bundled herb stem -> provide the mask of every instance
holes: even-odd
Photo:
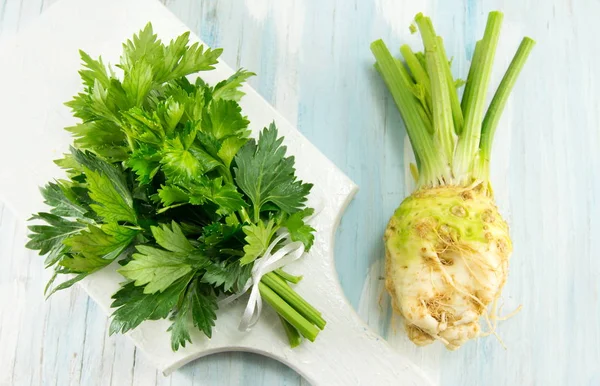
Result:
[[[195,328],[210,338],[215,322],[219,296],[239,293],[250,279],[254,261],[265,254],[280,232],[289,232],[289,237],[275,245],[274,252],[288,241],[301,242],[307,252],[312,247],[315,230],[304,221],[314,212],[305,204],[312,185],[296,179],[293,157],[286,156],[286,149],[274,123],[260,132],[258,140],[249,138],[248,122],[238,103],[244,94],[240,86],[253,74],[242,69],[213,86],[193,74],[214,69],[221,52],[190,43],[187,32],[164,45],[148,26],[124,44],[120,63],[113,68],[81,51],[83,66],[80,75],[85,89],[66,104],[81,122],[67,129],[75,138],[70,153],[55,162],[66,171],[67,178],[48,183],[41,191],[49,210],[34,215],[28,247],[46,256],[46,267],[52,267],[55,273],[47,288],[48,295],[66,288],[117,261],[121,267],[118,271],[126,280],[114,296],[111,333],[130,331],[145,320],[170,319],[171,344],[174,351],[192,341],[190,331]],[[313,341],[326,324],[320,314],[286,283],[296,283],[301,279],[280,269],[263,277],[259,287],[264,299],[280,316],[291,346],[299,345],[300,335]],[[55,279],[66,275],[73,276],[53,287]]]

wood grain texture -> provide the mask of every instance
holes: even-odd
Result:
[[[476,1],[415,1],[221,0],[169,0],[165,4],[209,45],[224,47],[224,60],[233,67],[242,66],[260,74],[250,83],[362,188],[343,218],[337,237],[336,264],[345,293],[364,319],[444,385],[600,385],[600,168],[600,86],[596,72],[600,65],[595,37],[600,31],[600,3],[592,1],[548,0]],[[524,311],[498,327],[508,351],[492,338],[481,339],[451,353],[436,345],[421,349],[414,348],[391,321],[381,282],[382,233],[389,216],[407,193],[404,176],[405,162],[404,130],[394,106],[371,67],[370,42],[382,36],[392,47],[417,38],[408,34],[407,25],[418,10],[430,13],[454,60],[454,72],[464,76],[475,40],[481,35],[488,10],[503,9],[506,20],[502,38],[503,54],[515,48],[521,35],[530,35],[539,42],[515,89],[497,135],[492,171],[500,207],[511,225],[515,250],[504,298],[506,311],[522,303]],[[150,366],[125,337],[107,337],[107,317],[77,288],[57,294],[46,303],[41,295],[47,275],[38,256],[23,249],[25,227],[0,205],[0,385],[297,385],[306,383],[290,369],[270,359],[243,353],[222,354],[200,359],[165,379]],[[8,38],[33,21],[53,0],[0,0],[0,39]],[[496,85],[509,58],[504,54],[494,72]]]

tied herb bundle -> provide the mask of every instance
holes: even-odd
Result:
[[[110,333],[127,332],[146,320],[170,319],[171,346],[174,351],[191,342],[190,329],[198,329],[210,338],[215,322],[219,296],[240,293],[251,278],[253,263],[273,247],[274,252],[286,242],[298,242],[307,252],[313,244],[315,230],[305,221],[314,211],[304,205],[312,185],[298,180],[295,174],[294,157],[286,157],[286,150],[274,124],[262,130],[257,141],[249,137],[248,122],[238,103],[244,94],[239,87],[253,74],[242,69],[212,87],[200,78],[190,79],[195,72],[213,70],[222,50],[206,49],[197,43],[190,44],[188,32],[165,44],[161,43],[149,25],[124,44],[120,62],[115,69],[81,51],[83,67],[79,73],[85,89],[66,104],[81,123],[67,129],[75,138],[69,154],[54,162],[66,171],[67,178],[48,183],[41,191],[49,210],[34,215],[27,246],[46,256],[45,265],[55,270],[45,290],[49,296],[112,264],[118,264],[118,271],[125,279],[114,298]],[[320,314],[288,285],[301,279],[278,269],[262,276],[258,285],[261,296],[279,315],[291,345],[299,345],[302,336],[312,341],[326,324]],[[55,286],[55,279],[64,275],[71,277]],[[283,231],[289,236],[276,243]]]

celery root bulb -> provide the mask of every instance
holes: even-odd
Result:
[[[409,338],[418,345],[427,345],[435,339],[442,341],[448,349],[456,349],[468,340],[480,335],[480,321],[486,312],[488,305],[498,297],[507,277],[509,256],[512,248],[507,225],[500,215],[492,198],[479,185],[475,187],[460,187],[448,186],[418,190],[402,202],[389,222],[385,234],[386,256],[386,287],[391,296],[394,309],[404,317]]]
[[[442,38],[436,34],[431,19],[420,14],[414,18],[423,42],[423,52],[414,52],[407,44],[400,47],[404,62],[395,57],[380,39],[372,43],[371,48],[376,60],[375,66],[386,85],[402,117],[415,157],[411,170],[417,189],[402,202],[389,221],[384,237],[386,250],[386,287],[391,296],[394,309],[403,316],[409,338],[418,345],[426,345],[438,339],[453,351],[470,339],[495,332],[497,300],[507,279],[509,258],[512,248],[508,227],[496,207],[490,180],[490,165],[493,137],[510,92],[535,42],[526,36],[521,42],[485,113],[484,108],[503,16],[501,12],[494,11],[489,14],[483,38],[476,43],[466,83],[454,78]],[[457,90],[463,83],[465,88],[460,101]],[[482,326],[487,326],[485,334]]]

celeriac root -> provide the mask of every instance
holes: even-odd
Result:
[[[493,201],[479,183],[466,187],[442,187],[418,191],[404,201],[390,221],[385,235],[386,245],[386,288],[391,295],[394,310],[403,316],[410,339],[418,345],[426,345],[438,339],[450,349],[455,349],[468,340],[480,336],[493,334],[501,341],[496,331],[498,317],[496,311],[498,297],[506,280],[511,243],[508,234],[508,227],[498,212]],[[480,320],[485,323],[486,331],[481,331]]]

